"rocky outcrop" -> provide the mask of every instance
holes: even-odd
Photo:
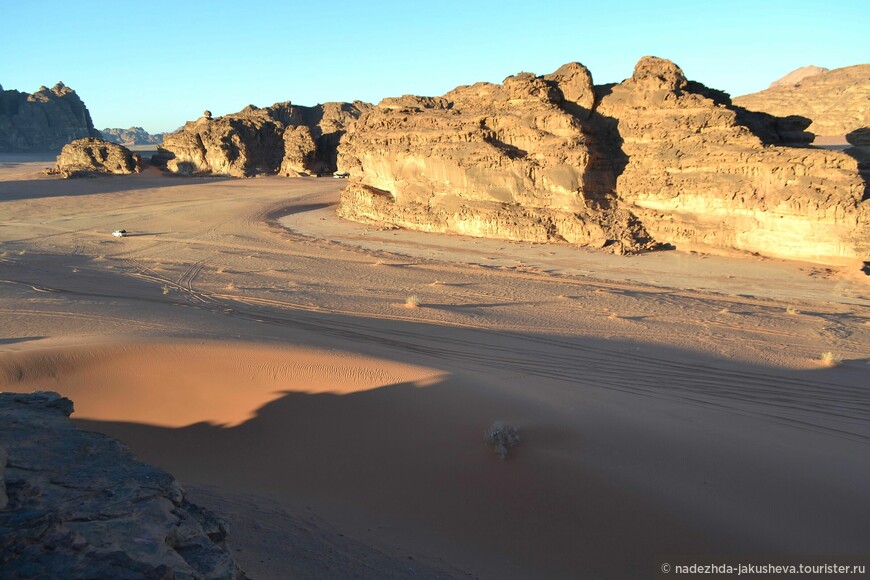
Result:
[[[168,473],[135,460],[124,445],[106,436],[77,429],[67,418],[73,410],[72,402],[54,393],[15,394],[0,393],[0,442],[5,452],[0,454],[0,485],[9,499],[0,512],[0,570],[4,578],[110,578],[245,579],[222,543],[228,532],[224,524],[211,513],[187,501],[183,490]]]
[[[812,123],[808,130],[818,136],[841,137],[857,129],[870,127],[870,63],[830,70],[808,67],[793,72],[773,84],[770,88],[760,92],[735,98],[733,103],[751,110],[760,111],[779,116],[796,115],[811,119]]]
[[[502,85],[483,83],[458,88],[440,98],[406,97],[385,100],[363,116],[349,131],[339,148],[339,168],[351,174],[351,182],[341,198],[340,215],[357,220],[384,222],[414,229],[539,242],[554,240],[634,252],[651,246],[650,238],[631,213],[623,207],[601,175],[601,167],[608,164],[606,145],[592,142],[580,118],[590,113],[594,94],[586,67],[566,65],[548,79],[524,73],[506,79]],[[565,92],[577,100],[566,101]]]
[[[138,173],[141,169],[141,161],[139,156],[123,146],[96,138],[87,138],[74,141],[64,147],[57,159],[56,167],[51,173],[58,174],[65,178],[90,176],[102,174],[127,174]]]
[[[73,90],[58,82],[53,88],[40,87],[38,91],[32,94],[0,88],[0,152],[19,152],[58,151],[65,145],[76,139],[90,137],[100,137],[100,133],[95,129],[89,113],[83,102]]]
[[[594,86],[588,69],[575,62],[540,78],[526,72],[506,79],[502,85],[483,83],[458,88],[439,98],[404,96],[383,101],[351,127],[339,148],[339,167],[352,175],[338,210],[346,218],[424,230],[539,242],[565,240],[572,243],[633,253],[667,243],[682,248],[733,249],[789,258],[831,262],[854,260],[870,253],[868,202],[862,200],[866,186],[858,174],[856,160],[841,153],[783,144],[808,141],[807,119],[774,117],[733,106],[727,94],[686,79],[680,67],[662,58],[641,58],[632,77],[617,85]]]
[[[355,121],[367,106],[362,103],[328,103],[314,107],[300,107],[285,101],[263,109],[250,105],[238,113],[215,118],[208,112],[196,121],[186,123],[179,131],[166,135],[152,163],[164,166],[170,171],[182,174],[211,174],[248,177],[260,174],[304,175],[334,171],[338,141],[348,125]]]
[[[129,147],[133,146],[154,145],[162,144],[165,133],[151,134],[146,131],[141,127],[132,127],[127,129],[115,128],[105,128],[100,131],[104,139],[108,141]]]
[[[616,118],[623,151],[629,160],[617,180],[616,190],[655,239],[684,248],[710,248],[733,249],[779,257],[833,263],[861,258],[870,253],[870,203],[862,200],[866,186],[858,174],[857,162],[843,153],[809,148],[776,146],[771,136],[779,125],[775,122],[762,132],[761,119],[744,119],[744,113],[722,98],[688,82],[675,64],[660,59],[646,58],[639,63],[632,78],[603,92],[596,110],[603,118]]]

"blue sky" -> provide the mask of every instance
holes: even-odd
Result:
[[[0,85],[28,92],[62,81],[76,90],[86,103],[98,128],[141,126],[152,132],[172,130],[208,109],[216,115],[237,111],[250,103],[262,106],[285,100],[304,105],[358,99],[372,102],[403,94],[440,95],[458,85],[482,81],[498,82],[519,70],[544,74],[567,62],[578,61],[590,68],[596,83],[617,82],[631,75],[635,62],[644,54],[669,58],[681,66],[689,78],[736,95],[758,91],[795,68],[811,64],[832,68],[870,62],[870,37],[865,30],[870,10],[866,0],[717,2],[565,1],[414,1],[250,2],[149,1],[143,2],[39,1],[0,0]]]

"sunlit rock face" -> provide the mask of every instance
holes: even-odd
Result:
[[[15,90],[4,90],[0,86],[0,152],[21,152],[58,151],[65,145],[77,139],[92,137],[100,137],[100,133],[95,129],[88,110],[75,91],[60,82],[50,89],[43,86],[35,93],[29,94]]]
[[[594,86],[588,69],[575,62],[541,78],[525,72],[508,78],[500,85],[484,83],[460,87],[439,98],[405,96],[386,100],[360,117],[339,146],[339,169],[352,175],[338,210],[346,218],[424,230],[537,242],[562,241],[621,252],[637,252],[668,244],[681,248],[728,249],[823,262],[848,261],[868,255],[868,203],[862,200],[866,188],[853,158],[841,153],[783,144],[806,144],[813,136],[803,131],[810,121],[797,117],[779,118],[734,107],[726,94],[687,80],[678,65],[664,59],[645,57],[639,61],[632,77],[616,85]]]
[[[337,145],[348,124],[352,123],[368,105],[361,103],[328,103],[311,107],[304,107],[285,102],[262,108],[251,105],[237,113],[214,118],[208,111],[196,121],[187,122],[180,130],[164,136],[162,144],[152,162],[174,173],[189,175],[206,174],[249,177],[261,174],[304,175],[334,171]]]
[[[666,60],[646,58],[639,63],[632,78],[604,92],[596,110],[600,115],[617,119],[622,148],[629,161],[617,180],[617,190],[655,239],[685,248],[702,247],[737,249],[771,256],[833,263],[867,256],[870,249],[868,226],[870,206],[862,201],[866,185],[859,175],[856,160],[840,152],[800,147],[777,146],[777,128],[784,124],[774,118],[765,129],[762,119],[743,119],[745,113],[730,105],[728,100],[684,79],[680,70]]]
[[[483,83],[460,87],[439,98],[405,97],[385,100],[363,116],[349,131],[339,148],[339,169],[351,173],[351,182],[343,196],[340,211],[348,218],[379,221],[416,229],[539,242],[559,240],[622,251],[637,251],[651,247],[651,240],[629,210],[624,209],[613,191],[607,140],[597,138],[581,118],[590,115],[594,97],[591,75],[581,64],[565,65],[549,79],[523,73],[507,78],[502,85]]]
[[[735,98],[733,103],[751,110],[761,111],[779,116],[798,115],[812,120],[808,130],[816,135],[841,137],[859,129],[870,128],[870,63],[831,70],[815,67],[803,67],[776,81],[764,91]]]
[[[137,173],[141,170],[141,158],[122,145],[95,138],[86,138],[74,141],[63,148],[52,173],[59,174],[65,178],[90,176],[101,174],[116,174],[121,175]]]

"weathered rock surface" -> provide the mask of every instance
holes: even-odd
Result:
[[[818,136],[843,136],[857,129],[870,127],[870,63],[831,70],[820,69],[814,74],[791,77],[807,68],[794,71],[764,91],[734,98],[734,103],[751,110],[760,111],[779,116],[797,115],[813,120],[808,130]]]
[[[124,445],[106,436],[77,429],[67,418],[73,410],[72,402],[54,393],[14,394],[0,393],[0,440],[6,452],[3,486],[9,502],[0,513],[0,576],[7,578],[172,578],[245,579],[222,544],[228,530],[212,513],[186,501],[184,491],[168,473],[135,460]]]
[[[405,96],[386,100],[362,115],[339,146],[339,169],[352,175],[338,211],[349,219],[385,223],[414,229],[537,242],[559,240],[631,253],[669,243],[683,248],[734,249],[780,257],[838,263],[866,256],[870,250],[870,206],[862,199],[866,188],[854,159],[841,153],[782,144],[809,141],[806,118],[779,118],[733,106],[727,94],[687,80],[678,66],[662,58],[641,58],[632,77],[619,84],[594,87],[588,69],[574,62],[543,78],[526,73],[506,78],[502,85],[483,83],[460,87],[439,98]]]
[[[771,131],[761,132],[760,119],[744,119],[745,113],[695,83],[688,82],[672,62],[647,58],[640,61],[633,77],[605,92],[596,110],[603,117],[617,118],[622,148],[629,161],[617,179],[617,191],[656,240],[685,248],[699,247],[728,248],[772,256],[834,263],[865,257],[870,249],[870,203],[862,201],[866,185],[858,174],[857,161],[842,153],[803,147],[785,147],[772,144]],[[660,83],[660,70],[665,70],[668,82]]]
[[[502,85],[483,83],[460,87],[438,98],[408,96],[385,100],[366,114],[349,130],[339,149],[339,168],[351,174],[351,182],[341,198],[340,214],[351,219],[385,222],[414,229],[539,242],[559,240],[623,251],[636,251],[650,247],[652,241],[630,211],[624,209],[600,171],[610,163],[605,144],[594,143],[575,111],[584,116],[591,113],[591,80],[584,66],[565,65],[549,80],[526,73],[507,78]],[[570,109],[563,107],[565,91],[573,97]]]
[[[165,133],[151,134],[146,131],[141,127],[131,127],[127,129],[115,128],[105,128],[100,131],[105,140],[125,146],[158,145],[162,143]]]
[[[89,113],[83,102],[73,90],[58,82],[53,88],[40,87],[37,92],[30,94],[14,90],[4,90],[0,86],[0,152],[19,152],[56,151],[77,138],[100,137],[100,133],[95,129]]]
[[[60,175],[65,178],[90,176],[100,174],[127,174],[138,173],[141,169],[141,161],[139,155],[133,153],[124,146],[94,138],[86,138],[77,140],[64,146],[57,160],[56,166],[52,172]]]
[[[300,107],[285,101],[263,109],[250,105],[238,113],[215,118],[209,112],[196,121],[186,123],[179,131],[166,135],[152,163],[163,165],[170,171],[182,174],[213,174],[246,177],[262,174],[302,175],[334,171],[337,145],[348,124],[352,123],[368,105],[361,103],[328,103],[314,107]]]

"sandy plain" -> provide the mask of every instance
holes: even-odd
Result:
[[[50,161],[5,155],[0,166],[0,390],[56,390],[75,400],[78,424],[120,438],[142,459],[171,471],[194,500],[220,513],[231,525],[230,549],[252,577],[649,577],[674,555],[748,556],[865,554],[870,541],[870,286],[858,267],[839,269],[796,262],[675,252],[621,258],[558,245],[532,245],[390,230],[341,221],[334,213],[342,180],[267,178],[240,180],[168,177],[151,170],[139,175],[64,181],[39,173]],[[494,419],[516,424],[524,441],[509,460],[501,461],[483,441],[483,431]],[[836,367],[819,362],[826,350],[843,359]],[[118,227],[132,234],[120,240],[109,236]]]

